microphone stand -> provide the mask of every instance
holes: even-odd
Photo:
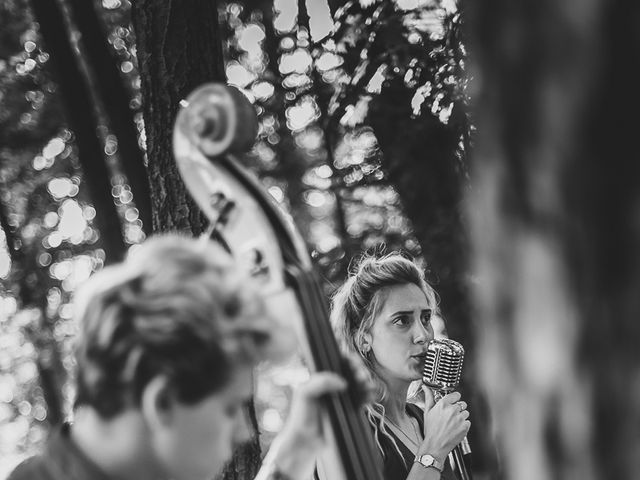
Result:
[[[455,467],[461,480],[472,480],[471,474],[467,470],[466,465],[464,461],[463,455],[462,443],[455,447],[449,454],[449,460]]]
[[[472,480],[471,472],[468,470],[463,456],[471,453],[471,449],[467,438],[465,437],[460,444],[459,444],[448,454],[449,461],[452,467],[457,473],[460,480]],[[435,401],[439,401],[444,395],[443,391],[435,390]]]
[[[461,344],[450,339],[434,339],[429,342],[423,372],[423,384],[432,389],[435,401],[440,401],[442,397],[454,390],[460,382],[461,372],[464,356],[464,349]],[[471,450],[466,437],[448,455],[453,470],[457,470],[460,480],[472,480],[470,470],[465,463],[463,455],[469,454]]]

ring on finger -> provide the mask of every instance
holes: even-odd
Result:
[[[464,411],[466,407],[465,406],[464,402],[460,401],[458,402],[456,402],[456,404],[458,407],[460,412]]]

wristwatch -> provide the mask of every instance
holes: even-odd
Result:
[[[414,463],[416,462],[420,464],[426,468],[434,468],[440,472],[442,472],[444,467],[444,463],[435,459],[431,454],[425,454],[420,456],[416,456]]]

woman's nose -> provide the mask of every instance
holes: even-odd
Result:
[[[430,340],[432,335],[431,336],[429,329],[419,320],[415,322],[414,333],[414,343],[419,344],[423,344]]]

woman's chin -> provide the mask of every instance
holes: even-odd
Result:
[[[415,377],[414,380],[422,379],[424,367],[422,362],[420,362],[412,366],[411,371],[413,376]]]

